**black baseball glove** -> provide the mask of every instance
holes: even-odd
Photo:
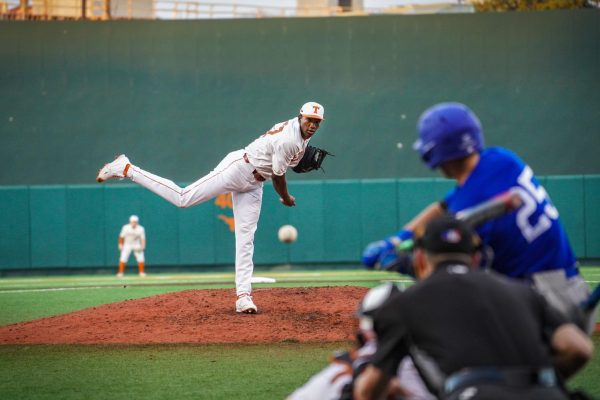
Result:
[[[322,169],[321,164],[322,166],[323,161],[327,155],[334,155],[325,150],[315,147],[309,145],[306,149],[303,156],[298,165],[292,168],[293,171],[297,173],[305,173],[314,170]]]

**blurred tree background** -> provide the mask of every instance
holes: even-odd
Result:
[[[497,11],[520,11],[543,10],[564,9],[597,8],[600,4],[600,0],[474,0],[473,5],[478,12]]]

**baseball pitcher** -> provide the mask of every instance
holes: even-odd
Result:
[[[254,234],[256,230],[261,208],[264,182],[271,179],[283,205],[290,207],[295,205],[295,197],[288,192],[286,174],[288,168],[299,164],[311,138],[317,132],[324,117],[324,107],[317,102],[307,102],[301,108],[298,116],[277,124],[246,147],[229,153],[211,172],[183,189],[172,181],[148,172],[132,164],[125,155],[121,155],[101,168],[97,176],[98,183],[113,178],[121,179],[126,178],[150,190],[178,207],[190,207],[207,201],[221,194],[232,192],[236,244],[235,277],[237,299],[235,312],[256,314],[257,308],[252,299],[251,279],[253,271]]]

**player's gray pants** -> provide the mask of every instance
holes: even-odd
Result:
[[[583,278],[579,275],[567,279],[563,269],[541,272],[533,274],[533,280],[535,288],[545,297],[548,302],[584,331],[591,335],[594,330],[596,320],[594,311],[588,312],[583,312],[580,306],[588,297],[590,293],[589,287]]]
[[[236,252],[236,291],[238,295],[245,293],[251,294],[251,280],[253,269],[254,236],[260,214],[263,190],[263,183],[257,181],[252,173],[254,167],[243,160],[244,150],[239,150],[230,153],[217,165],[213,171],[184,188],[180,187],[172,181],[153,174],[133,165],[129,169],[128,177],[133,181],[157,194],[178,207],[187,208],[205,202],[221,194],[232,192],[233,207],[235,226]]]

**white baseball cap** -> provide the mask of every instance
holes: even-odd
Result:
[[[315,118],[323,120],[324,118],[324,110],[323,106],[318,103],[314,102],[307,102],[302,106],[300,110],[300,114],[305,117],[311,118]]]
[[[139,220],[138,216],[136,215],[131,215],[129,219],[130,222],[138,222]]]

